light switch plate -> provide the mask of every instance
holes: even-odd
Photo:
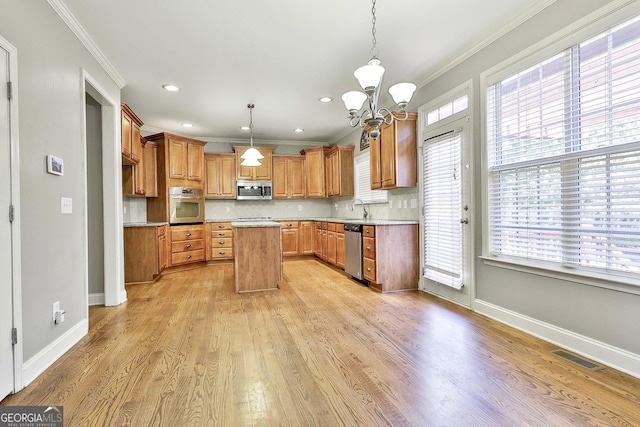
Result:
[[[72,198],[62,197],[61,198],[61,214],[72,214]]]

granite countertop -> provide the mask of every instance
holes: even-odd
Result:
[[[257,228],[278,227],[282,227],[281,223],[271,220],[266,220],[244,221],[238,221],[232,220],[231,223],[232,227],[239,228]]]
[[[169,223],[167,222],[131,222],[127,223],[124,223],[123,226],[124,228],[133,227],[154,227],[159,226],[166,225]]]
[[[375,225],[392,225],[415,224],[419,224],[419,220],[403,220],[373,219],[364,220],[356,218],[321,218],[311,217],[309,218],[276,218],[261,220],[250,221],[244,220],[238,221],[238,219],[234,218],[207,219],[206,222],[230,222],[234,224],[239,223],[263,223],[266,221],[270,222],[281,221],[319,221],[354,224]]]

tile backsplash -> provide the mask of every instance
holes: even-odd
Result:
[[[265,217],[289,219],[302,218],[331,217],[331,199],[297,199],[291,200],[279,199],[277,200],[254,201],[246,200],[241,201],[231,200],[207,200],[205,210],[207,220],[230,219],[256,217]]]
[[[124,197],[123,200],[123,223],[134,223],[147,222],[146,198],[140,197]]]

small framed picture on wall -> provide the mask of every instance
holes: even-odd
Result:
[[[62,176],[64,174],[63,163],[63,159],[52,155],[47,155],[47,172],[51,174]]]

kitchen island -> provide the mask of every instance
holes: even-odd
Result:
[[[235,253],[234,264],[235,286],[238,293],[278,289],[278,282],[282,280],[282,256],[281,223],[268,220],[259,220],[255,221],[235,221],[231,223],[233,230]]]

